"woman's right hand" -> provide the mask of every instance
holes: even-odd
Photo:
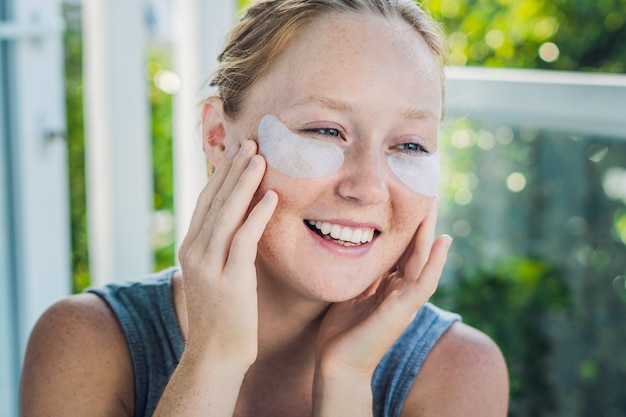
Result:
[[[256,154],[257,146],[254,141],[246,140],[239,150],[234,149],[219,163],[214,174],[200,195],[186,236],[178,253],[182,271],[185,300],[188,322],[185,356],[194,358],[202,362],[209,358],[222,364],[229,364],[247,369],[256,359],[258,344],[258,326],[257,287],[255,264],[258,242],[277,204],[277,194],[268,190],[258,203],[251,205],[264,174],[266,165],[264,158]]]

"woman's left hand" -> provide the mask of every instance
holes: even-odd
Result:
[[[387,274],[378,281],[378,286],[373,294],[366,294],[351,300],[332,305],[324,317],[317,340],[317,378],[327,378],[351,381],[357,379],[366,380],[369,385],[374,371],[381,359],[414,318],[418,309],[427,302],[436,289],[444,266],[452,239],[445,235],[434,240],[434,234],[437,216],[438,198],[436,198],[428,214],[416,232],[412,242],[398,264],[397,269]]]

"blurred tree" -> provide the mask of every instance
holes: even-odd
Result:
[[[171,60],[169,48],[156,44],[149,47],[146,75],[150,97],[152,152],[154,195],[154,210],[152,230],[155,261],[154,270],[160,270],[175,264],[175,252],[173,207],[174,201],[172,145],[172,95],[177,89],[178,77],[170,70]]]
[[[422,0],[422,4],[445,26],[449,41],[450,51],[449,64],[454,65],[469,65],[495,67],[528,68],[613,72],[620,73],[626,72],[626,0]],[[252,0],[238,0],[240,9],[250,4]]]
[[[498,343],[506,359],[510,374],[511,398],[510,416],[542,416],[555,408],[555,397],[549,375],[545,372],[551,352],[551,343],[542,322],[545,314],[559,314],[567,307],[568,301],[567,289],[559,271],[543,260],[523,257],[502,258],[493,264],[486,264],[472,272],[466,271],[453,282],[441,287],[435,298],[440,306],[463,312],[464,322],[479,328],[488,334]]]
[[[461,313],[467,322],[491,335],[502,348],[509,365],[511,384],[511,416],[625,416],[626,404],[622,383],[626,376],[626,351],[620,347],[626,342],[626,288],[625,284],[626,256],[626,172],[623,162],[626,158],[626,143],[610,138],[582,137],[555,132],[538,131],[530,126],[514,127],[476,123],[461,119],[447,122],[442,135],[442,174],[440,225],[455,238],[439,290],[433,297],[434,302]]]
[[[436,18],[444,23],[449,39],[451,65],[474,65],[481,66],[617,72],[626,72],[626,0],[553,0],[427,0],[424,5],[430,9]]]
[[[73,270],[72,289],[75,293],[81,292],[90,285],[86,199],[83,110],[82,41],[81,14],[80,4],[75,3],[63,3],[63,12],[66,28],[64,35],[66,108],[66,118],[69,154],[68,160],[71,218],[72,265]],[[146,69],[146,78],[150,99],[152,153],[155,215],[153,219],[153,240],[155,268],[160,269],[174,264],[173,201],[172,120],[171,116],[173,91],[165,91],[156,84],[161,77],[174,74],[165,69],[170,65],[169,49],[161,45],[149,45]]]
[[[85,169],[83,115],[82,72],[82,37],[80,13],[80,7],[75,4],[64,3],[63,12],[66,28],[64,35],[66,108],[66,117],[68,148],[68,164],[71,224],[72,265],[73,273],[72,288],[74,292],[82,292],[90,283],[88,253],[87,247],[88,243],[85,185]]]

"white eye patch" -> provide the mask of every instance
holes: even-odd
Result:
[[[388,156],[388,164],[393,173],[407,186],[419,194],[429,197],[434,197],[437,195],[440,181],[440,174],[439,153],[438,151],[426,156],[414,156],[403,153],[393,153]]]
[[[273,115],[266,115],[261,119],[258,130],[258,141],[260,153],[264,156],[268,164],[277,170],[289,176],[297,178],[317,178],[327,176],[339,170],[344,160],[343,150],[335,144],[303,137],[292,132]]]
[[[303,137],[292,132],[273,115],[266,115],[261,119],[258,130],[258,138],[259,150],[270,166],[286,175],[297,178],[318,178],[330,175],[340,169],[344,161],[343,149],[335,144],[318,140]],[[437,194],[440,180],[439,155],[438,151],[428,156],[415,156],[398,152],[389,155],[387,160],[391,170],[401,182],[416,192],[428,197],[433,197]]]

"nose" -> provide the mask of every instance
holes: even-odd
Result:
[[[364,150],[351,155],[347,155],[342,169],[341,176],[337,189],[339,194],[345,199],[360,204],[369,205],[378,203],[389,200],[389,192],[385,178],[385,172],[386,156],[381,152],[379,156],[370,150]]]

